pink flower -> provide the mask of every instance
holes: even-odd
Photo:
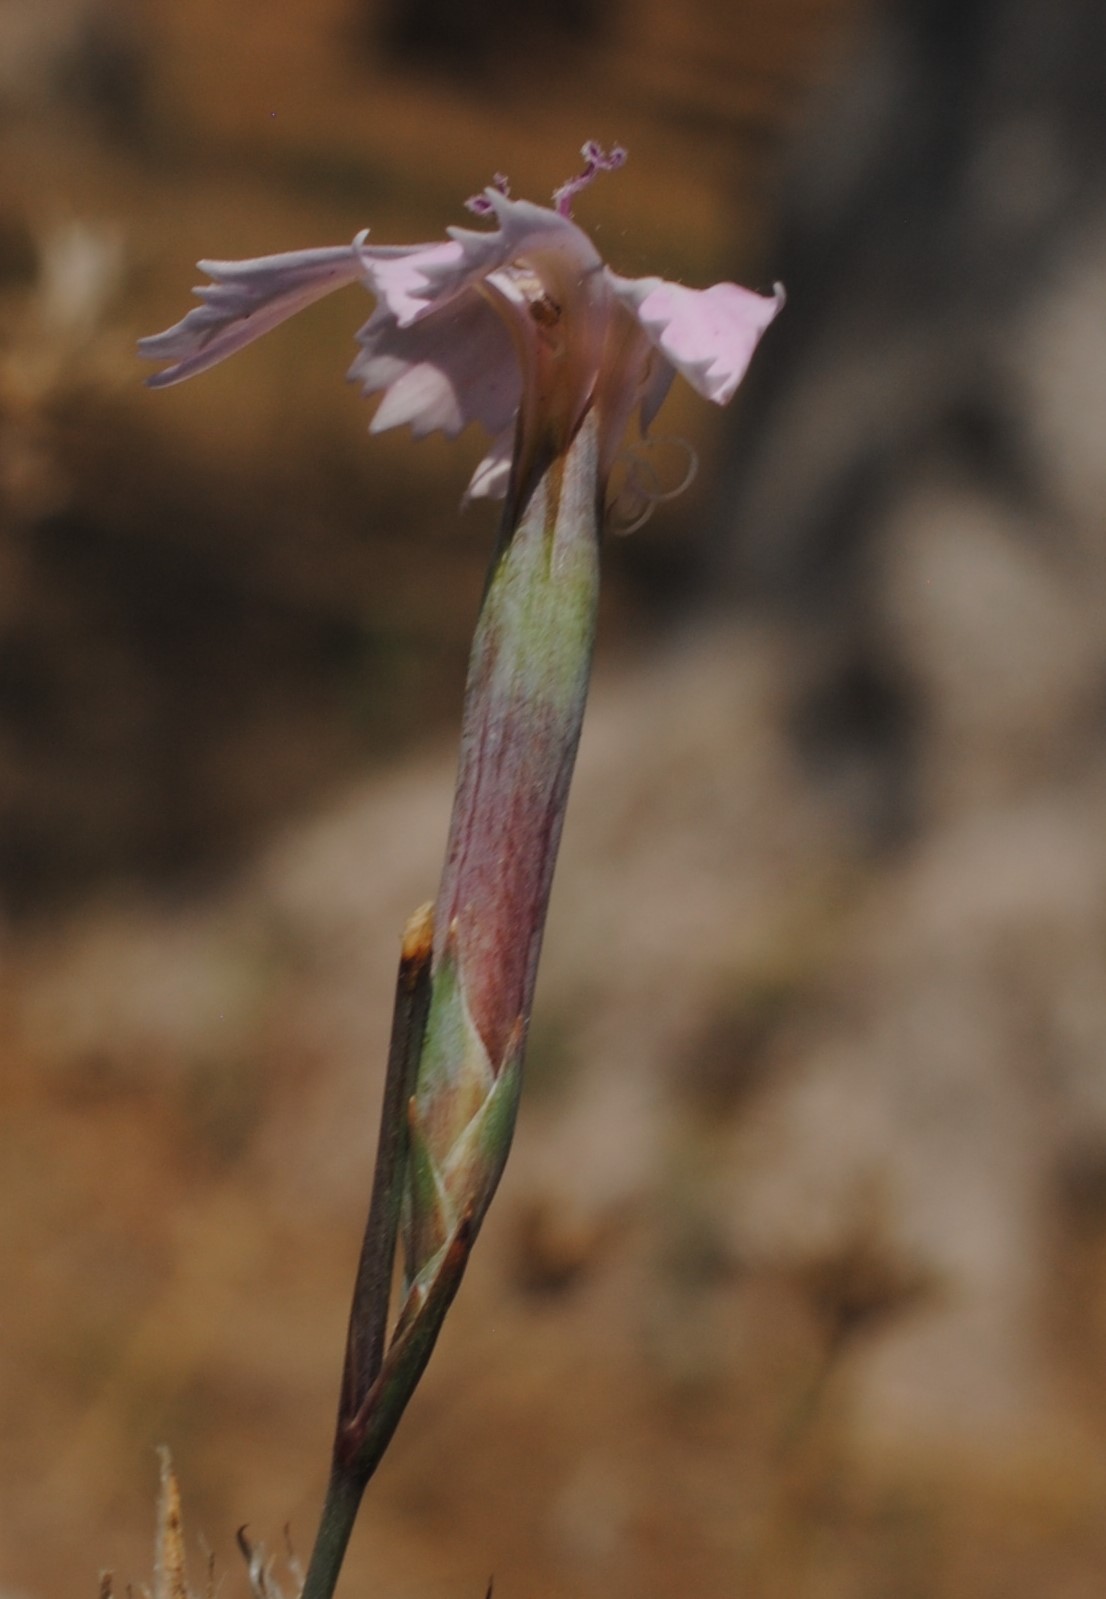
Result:
[[[210,367],[325,294],[356,280],[377,298],[349,375],[379,400],[373,431],[407,423],[417,436],[481,423],[493,439],[468,492],[507,497],[474,637],[465,694],[459,771],[443,872],[435,905],[410,923],[399,978],[372,1201],[355,1289],[327,1502],[303,1592],[330,1596],[361,1496],[426,1365],[507,1159],[513,1131],[546,912],[587,694],[598,608],[601,535],[610,469],[632,419],[646,432],[678,371],[711,401],[728,402],[782,300],[723,283],[701,292],[652,277],[632,280],[612,272],[569,214],[575,192],[625,157],[588,144],[584,172],[556,193],[552,209],[510,199],[500,178],[469,206],[492,224],[484,230],[453,228],[445,241],[407,247],[371,247],[362,233],[350,245],[246,261],[201,263],[212,283],[196,291],[203,303],[174,327],[140,343],[143,356],[171,363],[151,381],[166,386]],[[389,1340],[389,1295],[398,1230],[403,1234],[404,1288]]]
[[[608,157],[589,143],[585,175],[557,192],[554,210],[507,197],[502,180],[469,205],[496,223],[489,231],[450,227],[448,241],[404,247],[370,246],[363,232],[349,246],[302,251],[237,262],[201,261],[212,282],[194,291],[204,303],[171,328],[139,342],[141,356],[173,363],[149,380],[152,387],[173,384],[214,365],[314,301],[355,280],[376,296],[378,306],[357,336],[361,349],[348,374],[369,394],[382,396],[370,429],[375,433],[407,422],[417,438],[437,429],[452,438],[473,421],[481,424],[494,440],[469,485],[469,496],[503,497],[514,461],[524,477],[540,457],[564,451],[588,408],[597,409],[600,426],[600,477],[604,481],[635,411],[645,433],[678,371],[706,398],[724,405],[740,383],[760,336],[784,303],[780,286],[767,298],[727,282],[699,291],[653,277],[627,280],[606,266],[592,242],[568,215],[572,196],[596,171],[622,164],[620,150]]]

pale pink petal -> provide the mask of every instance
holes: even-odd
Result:
[[[626,281],[607,271],[613,292],[637,317],[648,337],[669,362],[704,396],[720,404],[728,402],[743,377],[759,339],[785,302],[782,286],[769,298],[726,282],[701,291],[653,278]]]
[[[492,187],[484,191],[498,227],[481,231],[458,227],[449,228],[449,242],[415,247],[391,259],[371,248],[362,252],[376,293],[402,328],[518,258],[525,260],[540,277],[548,273],[559,280],[577,282],[601,267],[601,260],[589,238],[570,220],[549,209],[529,202],[511,200]]]
[[[388,253],[368,248],[363,253],[365,268],[380,302],[400,327],[405,327],[427,311],[429,305],[435,296],[428,286],[428,275],[436,269],[447,269],[463,260],[463,251],[460,245],[449,240]]]
[[[192,291],[204,302],[166,331],[140,340],[137,347],[143,359],[172,361],[173,365],[146,380],[150,387],[163,387],[186,379],[218,363],[318,299],[362,277],[362,246],[359,240],[348,246],[289,252],[268,257],[239,261],[200,261],[199,266],[213,281]]]
[[[514,346],[502,320],[482,296],[471,291],[458,296],[409,327],[398,327],[389,311],[380,306],[357,337],[363,347],[348,373],[368,394],[385,393],[370,428],[374,433],[409,422],[416,438],[438,429],[451,438],[474,421],[496,436],[510,424],[520,404],[521,378]]]
[[[462,507],[477,498],[499,499],[504,498],[507,492],[515,446],[516,430],[512,424],[496,439],[491,448],[478,465],[462,500]]]

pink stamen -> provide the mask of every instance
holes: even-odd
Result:
[[[469,198],[464,202],[466,207],[471,213],[480,217],[486,217],[493,213],[493,205],[488,199],[485,193],[481,192]],[[509,197],[510,193],[509,181],[506,175],[501,173],[495,173],[490,186],[497,190],[503,197]]]
[[[583,146],[581,152],[586,164],[583,172],[577,177],[569,180],[554,192],[553,201],[556,211],[563,217],[570,219],[572,215],[572,203],[576,195],[589,186],[599,173],[618,170],[627,160],[627,151],[620,145],[614,145],[608,154],[595,140],[589,140]]]

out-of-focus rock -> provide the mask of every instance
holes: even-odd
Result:
[[[1077,1229],[1058,1201],[1065,1171],[1089,1170],[1106,1146],[1106,853],[1106,528],[1102,515],[1106,413],[1106,186],[1098,153],[1106,139],[1106,24],[1100,7],[1078,0],[1045,8],[1026,0],[901,0],[875,15],[863,48],[798,147],[779,269],[791,296],[772,354],[751,375],[710,577],[775,616],[795,647],[789,713],[810,780],[884,863],[826,967],[820,1005],[777,1041],[758,1100],[738,1118],[727,1194],[736,1250],[765,1261],[839,1252],[859,1226],[931,1288],[853,1357],[856,1447],[904,1461],[1066,1461],[1055,1479],[1078,1497],[1104,1442],[1068,1389],[1066,1362],[1103,1371],[1101,1327],[1072,1308],[1061,1350],[1055,1314]]]

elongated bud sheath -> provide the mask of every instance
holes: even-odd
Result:
[[[411,1178],[405,1229],[408,1282],[417,1278],[445,1245],[462,1215],[478,1225],[501,1173],[513,1127],[521,1066],[547,905],[585,703],[596,623],[600,505],[598,421],[590,411],[567,447],[508,499],[501,542],[489,579],[470,661],[462,732],[461,759],[445,867],[436,908],[430,1007],[411,1115]]]
[[[601,504],[600,423],[590,410],[562,451],[548,435],[525,477],[517,462],[475,637],[465,695],[460,770],[426,976],[430,917],[420,912],[405,938],[376,1186],[354,1302],[333,1474],[303,1599],[329,1594],[363,1486],[380,1458],[429,1357],[466,1265],[469,1251],[503,1170],[512,1137],[541,938],[587,693],[597,613]],[[380,1346],[379,1279],[390,1264],[390,1192],[402,1168],[405,1286],[386,1354]],[[392,1094],[408,1092],[405,1139],[396,1132]],[[430,988],[424,1007],[418,996],[424,981]]]

